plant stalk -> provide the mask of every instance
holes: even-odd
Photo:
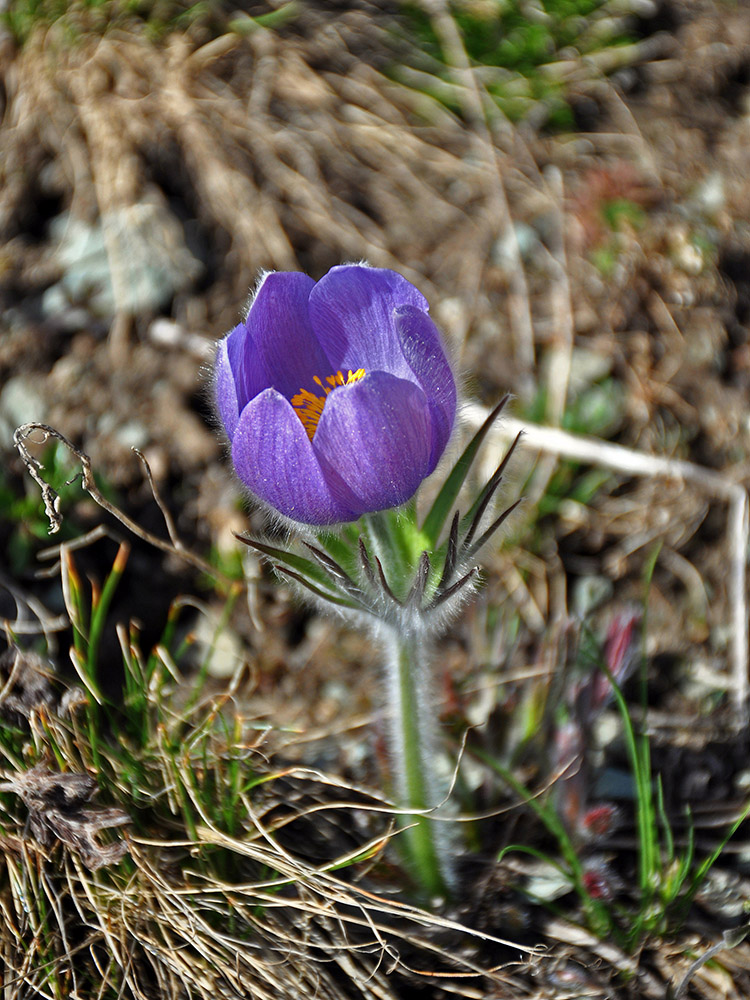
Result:
[[[409,827],[398,838],[408,869],[423,890],[431,895],[445,895],[452,883],[452,859],[445,824],[422,814],[427,810],[437,807],[445,796],[436,766],[438,741],[438,726],[429,660],[430,632],[414,613],[414,620],[404,627],[383,626],[386,653],[388,705],[390,712],[390,747],[395,799],[399,809],[415,809],[415,814],[401,817]]]

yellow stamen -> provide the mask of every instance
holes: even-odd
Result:
[[[322,396],[303,388],[296,395],[291,398],[291,402],[308,434],[309,440],[313,439],[328,395],[339,386],[349,385],[362,379],[365,374],[365,370],[360,368],[355,371],[349,370],[346,379],[340,370],[333,375],[326,377],[326,386],[317,374],[312,380],[325,392]]]

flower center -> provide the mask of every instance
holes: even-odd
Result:
[[[309,440],[313,440],[327,397],[336,387],[353,384],[364,377],[365,371],[362,367],[353,372],[350,368],[346,379],[340,370],[333,375],[328,376],[325,381],[327,385],[316,375],[312,380],[323,389],[324,395],[320,396],[306,389],[301,388],[299,392],[291,398],[291,402],[308,434]]]

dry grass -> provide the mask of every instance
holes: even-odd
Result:
[[[352,14],[318,32],[313,44],[260,32],[248,39],[228,34],[193,50],[188,39],[175,35],[160,49],[128,36],[86,40],[79,48],[59,50],[51,33],[37,38],[16,58],[9,99],[12,125],[5,167],[4,225],[25,200],[29,151],[35,148],[38,167],[52,154],[74,209],[86,213],[136,207],[155,189],[151,170],[156,164],[208,231],[228,234],[222,271],[237,278],[240,297],[259,267],[289,269],[306,260],[319,269],[342,258],[368,258],[374,265],[399,267],[415,280],[426,272],[464,291],[476,293],[478,277],[472,265],[486,253],[496,224],[486,205],[495,181],[482,165],[465,161],[469,140],[460,126],[439,105],[393,83],[347,51],[347,35],[363,33],[360,44],[377,44],[377,28]],[[340,72],[317,73],[310,65],[333,55],[344,63]],[[411,124],[415,101],[422,104],[426,119],[420,128]]]
[[[238,717],[231,688],[217,697],[202,697],[191,711],[185,711],[185,684],[164,649],[159,653],[170,676],[153,673],[140,712],[150,721],[142,748],[134,745],[126,706],[118,737],[96,732],[94,695],[66,690],[39,662],[17,652],[0,704],[5,721],[29,733],[6,731],[3,742],[7,782],[0,848],[5,865],[2,890],[4,985],[6,997],[219,997],[252,996],[397,997],[408,979],[437,978],[455,995],[476,996],[478,990],[501,988],[518,997],[528,993],[512,969],[533,960],[529,949],[394,898],[386,882],[384,895],[371,875],[394,831],[389,804],[308,769],[278,765],[255,720]],[[305,860],[315,833],[326,828],[329,851],[360,829],[357,846],[316,865]],[[128,810],[81,807],[91,799],[94,776]],[[515,960],[492,969],[482,955],[503,947]],[[221,809],[221,800],[237,777],[237,764],[242,767],[231,816]],[[23,820],[12,805],[20,798],[30,811],[31,835],[21,835]],[[130,822],[133,830],[108,842],[102,830]],[[28,770],[18,753],[43,762]],[[227,821],[241,829],[225,833]]]

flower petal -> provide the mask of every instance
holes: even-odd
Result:
[[[428,315],[409,304],[397,308],[395,312],[395,324],[400,338],[402,353],[427,398],[432,424],[432,443],[428,473],[432,472],[444,450],[451,433],[455,419],[457,398],[455,380],[442,346],[440,333]]]
[[[238,476],[253,494],[287,517],[308,524],[322,525],[357,519],[361,511],[352,507],[356,501],[336,474],[327,479],[314,452],[306,431],[289,402],[276,389],[266,389],[254,398],[242,411],[233,437],[232,458]]]
[[[312,378],[316,374],[323,378],[331,373],[327,359],[313,332],[308,311],[308,300],[315,283],[310,277],[300,272],[272,272],[266,275],[255,296],[246,319],[246,327],[251,338],[248,343],[256,354],[266,374],[266,380],[260,388],[273,387],[289,399],[302,388],[314,389]]]
[[[242,409],[252,398],[269,385],[269,377],[262,359],[255,348],[252,334],[247,328],[246,323],[240,323],[220,343],[217,355],[217,375],[215,389],[218,408],[228,434],[231,437]]]
[[[218,343],[215,363],[214,396],[221,421],[227,434],[231,440],[239,418],[238,394],[235,377],[230,358],[230,342],[236,342],[236,336],[239,326]],[[234,341],[229,340],[234,337]]]
[[[363,368],[368,372],[377,370],[389,372],[403,378],[413,378],[401,353],[400,341],[395,328],[393,313],[401,305],[411,305],[424,311],[428,309],[428,302],[415,287],[398,273],[390,270],[373,268],[363,265],[343,265],[331,269],[315,286],[310,294],[309,311],[314,332],[329,361],[331,371]]]
[[[313,447],[324,469],[335,469],[360,501],[360,514],[389,508],[403,503],[412,496],[428,472],[431,449],[431,424],[429,410],[424,393],[414,382],[398,378],[386,372],[369,373],[358,382],[335,389],[327,399],[313,442]]]

